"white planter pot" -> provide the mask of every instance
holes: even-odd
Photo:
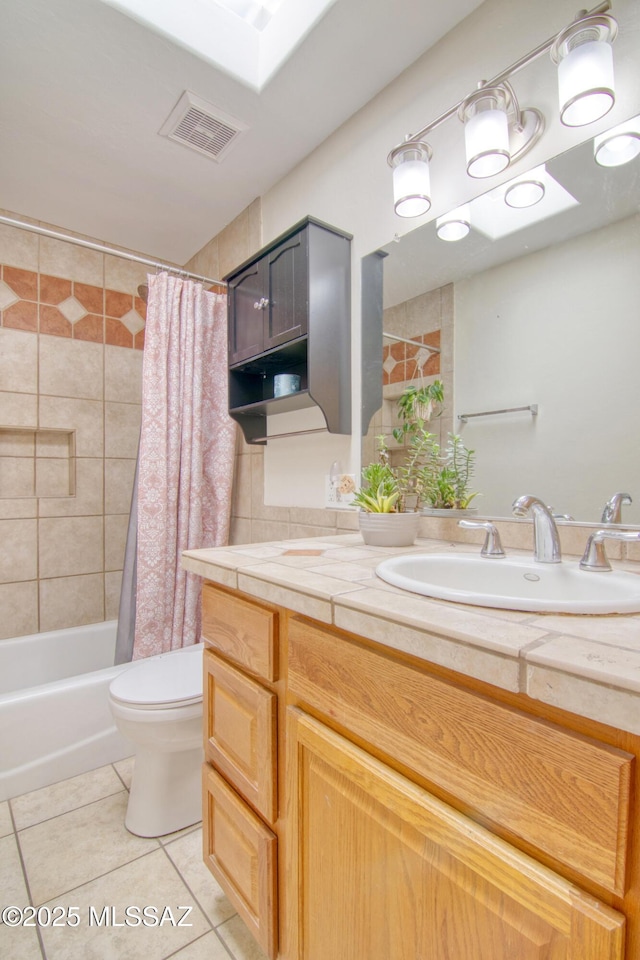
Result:
[[[413,544],[418,533],[419,514],[414,512],[406,513],[369,513],[361,511],[359,515],[360,531],[366,544],[377,546],[407,546]]]

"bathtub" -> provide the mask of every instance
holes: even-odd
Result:
[[[108,691],[111,680],[129,665],[113,666],[117,624],[116,620],[0,641],[0,801],[34,790],[132,755],[134,746],[116,730],[108,704]]]

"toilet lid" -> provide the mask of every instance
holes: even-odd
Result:
[[[202,644],[146,659],[125,670],[114,679],[110,686],[110,693],[115,699],[127,703],[141,705],[184,704],[195,703],[202,699],[202,658]]]

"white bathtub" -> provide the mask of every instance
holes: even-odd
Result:
[[[117,621],[94,624],[0,641],[0,801],[37,789],[131,755],[134,751],[132,744],[116,730],[108,705],[108,691],[111,680],[129,664],[113,666]]]

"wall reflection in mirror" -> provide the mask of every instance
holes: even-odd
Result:
[[[633,501],[621,504],[622,523],[640,525],[640,160],[637,149],[640,126],[623,146],[631,162],[607,167],[595,162],[592,140],[464,206],[458,220],[469,223],[459,243],[439,239],[435,220],[384,247],[384,331],[417,341],[416,347],[384,340],[384,405],[371,423],[363,450],[363,463],[371,458],[374,436],[397,425],[395,401],[407,383],[440,378],[445,386],[445,411],[434,432],[456,431],[476,453],[475,488],[483,495],[475,501],[482,515],[510,517],[512,501],[521,493],[534,493],[558,513],[582,522],[601,522],[605,505],[617,491],[629,494]],[[539,201],[532,206],[505,202],[505,193],[527,181]],[[438,343],[439,356],[419,348],[422,342]],[[492,412],[524,407],[509,414]]]

